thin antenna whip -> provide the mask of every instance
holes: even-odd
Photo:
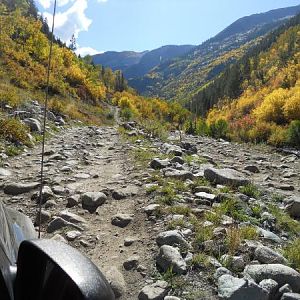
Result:
[[[43,124],[42,145],[42,152],[41,163],[40,178],[40,182],[39,203],[39,221],[38,238],[42,237],[41,236],[41,220],[42,198],[43,187],[44,175],[44,161],[45,143],[46,121],[47,113],[47,109],[49,93],[50,72],[51,68],[52,53],[53,47],[54,33],[54,29],[56,10],[56,4],[57,0],[55,0],[54,3],[54,7],[52,24],[51,37],[50,46],[50,50],[48,59],[47,80],[46,86],[45,97],[43,120]]]

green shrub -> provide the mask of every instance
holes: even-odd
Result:
[[[4,139],[14,143],[21,143],[26,145],[30,145],[30,141],[28,135],[29,132],[28,127],[23,124],[19,119],[11,118],[5,118],[1,120],[0,121],[0,137],[4,138]]]
[[[288,143],[294,146],[299,147],[300,147],[300,120],[295,120],[290,123],[288,130]]]
[[[132,119],[133,118],[133,114],[131,110],[129,109],[131,108],[125,108],[121,110],[120,115],[124,120],[128,121]]]
[[[228,124],[225,120],[221,119],[213,123],[209,126],[209,135],[210,135],[215,138],[227,138],[228,132]]]
[[[209,128],[206,122],[202,119],[198,119],[197,121],[196,128],[196,134],[200,136],[204,136],[209,134]]]

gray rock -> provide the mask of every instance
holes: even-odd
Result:
[[[112,192],[112,195],[113,199],[117,200],[121,200],[126,198],[126,196],[127,196],[125,192],[121,190],[116,190]]]
[[[218,295],[220,299],[227,300],[242,300],[240,299],[247,300],[268,300],[268,296],[267,292],[258,285],[251,281],[249,281],[243,278],[236,278],[230,275],[225,275],[221,276],[218,280]]]
[[[34,224],[37,225],[43,224],[47,222],[51,219],[51,214],[48,212],[44,210],[41,210],[41,215],[37,214]]]
[[[167,245],[173,246],[177,245],[185,247],[188,247],[188,243],[184,238],[180,231],[178,230],[172,230],[164,232],[163,232],[158,235],[156,239],[158,246]]]
[[[210,201],[213,201],[216,197],[216,195],[210,193],[202,192],[197,192],[195,195],[195,196],[200,198],[203,199]]]
[[[154,215],[157,210],[161,207],[159,204],[151,204],[143,208],[144,211],[148,216],[153,215]]]
[[[300,294],[296,293],[286,293],[282,295],[281,300],[300,300]]]
[[[31,183],[9,183],[5,185],[4,186],[4,193],[10,195],[17,195],[29,192],[39,187],[40,184],[37,182],[33,182]]]
[[[64,210],[59,213],[59,217],[60,217],[68,222],[75,224],[85,224],[86,222],[87,221],[83,218],[75,214],[68,211],[69,210]]]
[[[59,195],[64,195],[66,192],[65,188],[61,186],[57,186],[59,185],[52,187],[52,190],[54,194]]]
[[[180,298],[173,296],[168,296],[164,297],[164,300],[180,300]]]
[[[288,283],[295,293],[300,291],[300,274],[295,270],[287,266],[280,264],[265,264],[263,265],[247,265],[244,271],[244,275],[251,278],[256,282],[260,282],[264,279],[273,279],[281,286]]]
[[[290,198],[289,198],[285,207],[285,211],[292,217],[300,218],[300,197],[294,196]]]
[[[29,118],[22,121],[30,128],[30,131],[35,132],[41,133],[42,131],[42,127],[40,121],[36,120],[38,119],[31,118]]]
[[[127,226],[133,219],[132,215],[126,214],[117,214],[112,217],[111,220],[112,225],[114,225],[123,228]]]
[[[215,271],[214,276],[214,277],[216,280],[223,275],[232,275],[232,272],[226,268],[224,267],[220,267]]]
[[[277,235],[272,232],[259,227],[257,227],[257,233],[266,240],[267,240],[277,243],[281,243],[282,241],[282,239]]]
[[[105,203],[107,199],[107,197],[104,193],[100,192],[87,192],[81,195],[81,197],[82,207],[92,213],[96,211],[97,208]]]
[[[281,295],[285,293],[289,293],[293,292],[293,291],[289,284],[287,284],[283,285],[283,286],[279,288],[278,293]]]
[[[164,151],[168,154],[172,154],[176,156],[182,156],[183,152],[181,148],[181,147],[174,145],[170,145],[172,144],[165,143],[162,147]]]
[[[187,271],[187,266],[179,251],[175,248],[171,246],[167,245],[164,245],[160,247],[159,254],[156,259],[157,264],[163,271],[167,271],[171,266],[174,273],[178,274],[185,274]]]
[[[65,121],[64,120],[61,116],[57,116],[55,121],[58,125],[63,126],[65,125]]]
[[[176,156],[172,158],[170,162],[173,163],[177,163],[181,165],[183,165],[185,162],[183,158],[179,156]]]
[[[125,280],[121,272],[114,266],[104,270],[104,272],[105,276],[109,283],[114,293],[116,298],[120,298],[126,291],[126,285]]]
[[[257,166],[255,165],[248,165],[246,166],[245,166],[244,170],[248,171],[252,173],[258,173],[260,172]]]
[[[215,183],[216,184],[224,184],[232,186],[239,186],[246,185],[250,183],[249,179],[244,178],[243,174],[233,169],[227,169],[229,168],[222,169],[210,168],[206,168],[204,171],[204,177],[211,182]]]
[[[169,288],[168,283],[160,280],[150,285],[144,287],[139,294],[138,297],[139,300],[163,300],[166,295],[168,294]]]
[[[123,263],[124,269],[128,271],[134,269],[138,268],[139,262],[140,257],[138,256],[133,256],[131,257],[130,257]]]
[[[287,260],[280,254],[276,252],[270,248],[265,246],[259,246],[261,247],[257,247],[254,253],[255,257],[260,263],[271,264],[277,264],[275,263],[283,264],[287,264]]]
[[[165,177],[167,177],[172,178],[185,181],[185,180],[190,179],[188,180],[193,180],[195,177],[190,171],[182,170],[169,169],[164,173]]]
[[[43,186],[42,191],[42,199],[41,203],[44,204],[50,199],[54,197],[54,195],[50,187],[48,186]],[[38,202],[40,201],[39,196],[40,198],[40,192],[38,191],[32,195],[31,199],[36,201]]]
[[[55,231],[68,226],[82,231],[84,229],[72,223],[68,222],[65,220],[59,217],[55,217],[48,225],[47,230],[48,233],[51,233]]]
[[[258,284],[265,290],[266,290],[269,296],[268,300],[269,299],[270,300],[274,299],[274,298],[279,286],[277,282],[271,279],[264,279]]]
[[[226,254],[221,257],[221,262],[227,266],[229,266],[229,268],[236,272],[240,272],[244,270],[245,266],[245,262],[242,256],[233,256]]]
[[[69,241],[73,241],[77,238],[81,236],[81,232],[73,230],[74,231],[68,231],[66,234],[66,239]]]
[[[70,208],[75,207],[73,206],[78,206],[80,198],[80,195],[73,195],[67,198],[67,207]]]
[[[150,167],[154,169],[163,169],[167,167],[168,167],[169,163],[169,160],[168,159],[162,160],[158,158],[154,158],[150,163]]]

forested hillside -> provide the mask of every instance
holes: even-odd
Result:
[[[168,99],[178,100],[184,102],[188,102],[191,98],[193,94],[198,92],[201,87],[223,71],[229,64],[242,57],[245,52],[259,41],[261,37],[271,30],[277,27],[299,11],[300,6],[274,10],[266,13],[254,15],[242,18],[232,24],[216,36],[193,49],[187,54],[170,61],[163,63],[142,78],[130,80],[129,84],[143,94],[159,96]]]
[[[192,110],[204,113],[211,109],[208,114],[208,123],[212,124],[224,119],[228,124],[229,135],[233,138],[248,141],[265,141],[277,145],[288,143],[300,146],[300,84],[300,51],[299,47],[300,41],[300,14],[287,24],[283,26],[263,39],[260,44],[238,62],[227,68],[223,74],[201,90],[193,99]]]
[[[121,71],[113,72],[111,69],[92,65],[88,59],[81,59],[63,43],[58,39],[54,37],[53,56],[51,67],[49,93],[49,110],[66,118],[76,119],[89,123],[101,124],[111,122],[112,114],[109,108],[113,98],[115,103],[121,106],[121,114],[128,119],[133,118],[150,118],[154,121],[160,123],[182,119],[187,114],[184,109],[163,103],[159,100],[146,99],[135,94],[128,86]],[[27,103],[34,100],[43,105],[46,83],[49,49],[51,34],[46,21],[41,18],[32,0],[2,0],[0,6],[0,93],[1,121],[0,138],[16,142],[28,143],[29,135],[29,129],[22,120],[9,118],[12,111],[23,111]],[[142,111],[148,111],[147,115]],[[119,101],[114,99],[124,99]]]

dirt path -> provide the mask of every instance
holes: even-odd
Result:
[[[145,284],[145,275],[150,273],[154,264],[151,249],[155,250],[152,236],[153,232],[150,228],[141,207],[145,205],[147,199],[140,180],[143,175],[134,169],[133,162],[129,152],[129,145],[120,138],[116,127],[104,127],[99,129],[91,127],[78,127],[64,130],[61,134],[48,141],[46,146],[47,154],[45,168],[46,185],[52,188],[57,194],[49,200],[43,209],[53,217],[58,215],[67,208],[67,197],[79,195],[86,192],[105,192],[108,197],[106,203],[99,207],[95,213],[91,214],[78,205],[67,210],[86,219],[85,229],[79,237],[69,243],[91,258],[101,270],[106,271],[114,266],[123,274],[126,283],[125,287],[119,282],[126,290],[121,299],[137,299],[138,293]],[[31,151],[20,156],[8,160],[7,165],[14,175],[3,180],[17,182],[33,182],[39,179],[39,147]],[[15,196],[7,196],[1,192],[0,199],[4,200],[8,205],[18,209],[28,215],[34,220],[36,213],[36,203],[30,199],[32,193]],[[124,228],[112,225],[111,221],[112,217],[119,213],[129,215],[133,220]],[[138,269],[126,271],[122,264],[130,257],[138,260]],[[49,220],[43,227],[43,236],[49,238],[58,233],[65,239],[69,230],[62,229],[50,234],[45,232]],[[122,195],[125,199],[115,200],[111,196],[114,191]],[[132,245],[124,246],[125,239]]]

